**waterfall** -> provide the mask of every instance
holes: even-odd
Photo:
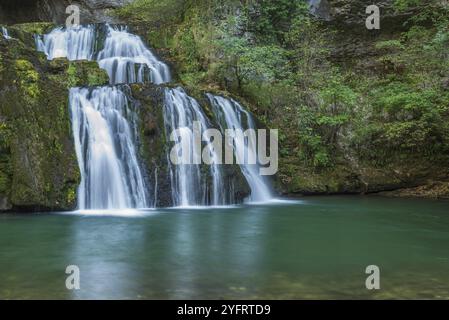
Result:
[[[167,65],[157,59],[151,51],[147,48],[139,37],[128,32],[126,28],[121,26],[114,26],[106,25],[104,29],[94,25],[88,25],[86,26],[75,26],[68,28],[62,27],[56,28],[49,33],[43,36],[36,36],[36,45],[38,50],[44,52],[49,60],[65,57],[70,60],[96,60],[101,68],[105,70],[108,74],[110,79],[110,84],[124,84],[148,81],[159,84],[171,81],[170,71]],[[102,37],[100,36],[104,36],[104,42],[99,41]],[[101,50],[97,49],[102,46]]]
[[[79,209],[110,209],[143,208],[147,207],[145,186],[139,166],[134,145],[133,134],[128,121],[124,115],[133,114],[128,105],[127,98],[123,91],[116,87],[99,87],[94,89],[80,88],[71,88],[70,93],[70,103],[73,133],[75,140],[75,147],[81,174],[81,181],[78,191],[78,203]]]
[[[45,53],[47,56],[48,59],[48,53],[47,55],[45,45],[43,40],[43,36],[38,34],[34,34],[35,44],[37,51]],[[50,58],[49,60],[51,60]]]
[[[70,103],[72,123],[76,152],[81,174],[81,181],[78,191],[78,209],[110,209],[143,208],[148,207],[145,183],[139,165],[135,145],[135,119],[132,118],[133,111],[129,109],[127,96],[118,86],[91,88],[71,88],[70,93]],[[43,36],[35,35],[35,42],[38,50],[44,52],[49,60],[65,57],[70,60],[96,60],[101,68],[107,71],[111,84],[151,81],[158,84],[169,81],[171,77],[168,67],[154,56],[138,36],[130,34],[124,27],[87,25],[68,28],[60,27]]]
[[[256,164],[246,164],[243,158],[246,152],[256,155],[256,146],[251,143],[250,139],[245,140],[233,139],[233,147],[242,171],[251,189],[251,202],[262,202],[267,201],[273,198],[270,186],[265,177],[259,174],[260,165]],[[222,132],[226,129],[236,129],[240,130],[253,129],[257,129],[252,115],[243,108],[240,104],[233,100],[210,94],[207,95],[211,103],[215,114],[221,126]]]
[[[100,67],[108,73],[111,85],[91,88],[71,88],[69,97],[72,125],[77,158],[81,174],[81,180],[78,191],[78,209],[112,209],[145,208],[158,202],[158,171],[154,172],[154,194],[149,193],[139,165],[136,148],[137,130],[136,115],[125,92],[129,89],[126,84],[149,81],[158,85],[171,81],[170,69],[147,48],[139,37],[128,32],[125,27],[104,25],[88,25],[68,28],[60,27],[43,36],[35,35],[35,42],[38,50],[45,53],[49,60],[65,57],[70,60],[86,60],[97,61]],[[235,203],[235,198],[232,171],[224,171],[220,156],[210,143],[204,143],[206,150],[202,150],[202,131],[214,127],[197,101],[188,95],[181,87],[177,88],[165,88],[163,113],[165,130],[168,141],[172,132],[177,131],[175,143],[183,141],[180,152],[192,155],[192,164],[173,164],[167,152],[168,172],[170,177],[172,202],[174,206],[186,206],[223,205]],[[222,132],[227,128],[256,128],[252,117],[237,102],[208,94],[218,119],[222,120],[220,124]],[[258,171],[259,166],[241,164],[240,168],[250,187],[252,201],[264,201],[272,198],[268,184]],[[234,144],[234,150],[255,152],[255,146],[245,141]],[[211,165],[201,164],[201,156],[204,151],[209,155]],[[202,127],[198,130],[199,139],[192,131],[197,123]]]
[[[69,28],[59,27],[54,29],[49,33],[43,36],[39,36],[36,38],[38,50],[44,52],[49,60],[52,60],[56,58],[66,58],[71,61],[76,60],[93,60],[95,53],[96,29],[94,25],[88,25],[86,26],[76,26]]]
[[[200,123],[203,130],[210,128],[210,123],[200,106],[196,100],[188,96],[182,88],[176,88],[174,89],[165,89],[165,98],[164,117],[166,134],[168,139],[173,130],[179,129],[179,136],[176,142],[187,142],[187,150],[181,149],[182,153],[186,152],[191,155],[192,164],[184,164],[172,165],[170,159],[167,159],[169,164],[172,189],[172,200],[175,206],[194,206],[211,204],[214,205],[225,205],[226,200],[221,167],[218,163],[218,155],[208,143],[208,150],[213,162],[209,168],[211,178],[212,198],[210,203],[207,198],[208,191],[208,184],[201,169],[201,150],[190,133],[194,131],[193,124],[195,120]]]
[[[10,37],[7,29],[7,28],[2,26],[2,34],[4,38],[8,40],[11,39],[11,35]]]
[[[170,73],[167,65],[158,60],[144,44],[138,36],[128,33],[125,27],[113,27],[108,26],[108,31],[103,50],[98,55],[98,60],[100,67],[108,72],[110,78],[111,84],[122,83],[129,83],[142,82],[148,80],[156,84],[160,84],[171,80]]]

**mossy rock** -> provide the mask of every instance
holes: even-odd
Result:
[[[74,80],[69,77],[71,62],[60,62],[64,67],[57,69],[39,53],[18,38],[9,40],[0,38],[0,147],[1,151],[0,164],[0,199],[2,203],[0,210],[28,211],[51,210],[70,210],[76,207],[76,191],[80,177],[72,136],[68,102],[68,85]],[[78,68],[79,64],[74,64],[76,78],[79,83],[92,73],[92,66]],[[26,33],[27,39],[32,38],[32,34]]]
[[[48,22],[33,22],[29,23],[16,24],[11,27],[11,29],[15,30],[14,29],[22,31],[23,33],[34,34],[44,34],[48,32],[56,26],[52,23]]]
[[[35,49],[35,43],[34,34],[44,34],[50,31],[55,26],[53,23],[45,22],[36,22],[34,23],[28,23],[18,24],[10,26],[5,26],[8,30],[9,33],[12,39],[8,41],[19,41],[24,44],[31,49],[31,48]]]
[[[68,88],[82,86],[99,86],[109,84],[109,78],[107,72],[99,67],[96,61],[69,61],[64,58],[58,58],[48,62],[48,69],[51,78],[52,78],[56,81],[60,81]]]

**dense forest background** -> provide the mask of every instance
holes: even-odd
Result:
[[[381,2],[381,30],[367,30],[365,9],[371,1],[331,1],[319,2],[319,9],[311,15],[308,3],[301,1],[279,0],[251,1],[222,1],[138,0],[116,11],[115,15],[140,30],[148,40],[174,67],[181,82],[194,90],[221,90],[231,93],[246,104],[269,128],[280,128],[281,162],[279,180],[282,189],[287,192],[350,192],[379,191],[428,184],[425,188],[403,191],[410,194],[438,195],[448,192],[447,184],[440,183],[448,178],[449,149],[449,4],[444,1],[398,0]]]

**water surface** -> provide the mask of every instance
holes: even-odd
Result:
[[[174,209],[122,213],[114,216],[102,211],[97,214],[42,214],[0,215],[0,299],[34,298],[55,299],[113,299],[242,299],[251,298],[270,299],[417,298],[449,299],[449,202],[371,197],[318,197],[292,202],[228,208]],[[381,271],[381,291],[368,291],[365,287],[365,267],[373,264],[379,266]],[[81,272],[81,290],[70,291],[65,288],[65,268],[69,265],[78,265]]]

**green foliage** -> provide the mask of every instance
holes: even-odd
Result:
[[[395,0],[394,3],[394,8],[399,11],[404,11],[410,8],[412,8],[421,5],[421,4],[426,1],[420,0]]]
[[[238,90],[241,91],[243,85],[253,82],[260,84],[263,83],[271,83],[288,76],[287,62],[287,54],[285,50],[277,46],[273,45],[259,46],[251,46],[247,39],[227,34],[225,31],[222,31],[222,37],[216,41],[217,46],[221,48],[226,59],[223,67],[231,69],[238,85]]]
[[[150,23],[153,25],[162,25],[174,22],[175,20],[179,19],[180,13],[182,13],[188,1],[182,0],[136,0],[127,5],[116,10],[115,13],[120,19],[124,19],[131,23]]]
[[[75,65],[73,64],[69,64],[67,71],[67,77],[68,87],[74,87],[78,83],[77,74],[77,70]]]
[[[384,49],[389,51],[396,50],[401,50],[405,49],[404,45],[400,42],[402,41],[395,39],[391,39],[393,40],[386,40],[375,43],[375,47],[377,50],[381,50]]]
[[[377,49],[386,50],[381,59],[392,62],[397,66],[401,66],[402,73],[383,79],[374,79],[366,90],[371,93],[366,97],[366,101],[371,108],[364,123],[356,124],[358,128],[353,142],[359,146],[361,156],[379,163],[383,162],[388,157],[425,157],[429,159],[442,156],[449,151],[449,128],[447,121],[449,114],[449,96],[443,85],[445,77],[449,76],[448,33],[447,14],[434,14],[438,12],[447,12],[447,7],[436,10],[431,5],[432,13],[425,8],[409,20],[410,28],[402,34],[400,38],[379,42],[375,45]],[[434,28],[422,25],[422,21],[432,21]],[[410,4],[409,8],[417,4]]]
[[[357,96],[352,89],[343,83],[344,81],[335,69],[333,74],[329,74],[327,80],[323,80],[321,89],[316,93],[314,105],[304,106],[300,107],[298,115],[299,121],[299,140],[301,145],[300,152],[300,156],[308,164],[318,168],[334,165],[336,160],[335,155],[338,150],[337,146],[338,136],[341,132],[342,128],[349,122],[350,116],[357,101]]]
[[[413,89],[403,83],[393,82],[385,86],[379,88],[373,92],[373,108],[374,113],[372,119],[371,131],[378,131],[376,139],[370,136],[371,144],[375,144],[377,149],[400,151],[403,153],[422,152],[427,154],[432,153],[446,152],[448,145],[448,126],[445,120],[448,114],[449,109],[447,95],[442,95],[438,90],[432,89]]]
[[[67,73],[67,87],[70,88],[76,86],[82,86],[86,85],[91,86],[97,86],[104,85],[109,83],[109,78],[106,71],[98,67],[98,65],[96,62],[86,61],[76,61],[74,62],[69,62],[66,73]]]
[[[342,38],[337,26],[323,24],[309,15],[306,1],[275,0],[235,1],[231,0],[209,1],[169,1],[139,0],[119,11],[129,21],[145,21],[145,26],[160,26],[152,31],[151,39],[169,39],[161,42],[169,52],[180,78],[186,85],[207,90],[211,87],[229,91],[247,103],[262,121],[271,127],[280,129],[280,143],[282,162],[298,163],[313,170],[332,170],[352,156],[382,164],[394,155],[400,158],[421,157],[448,152],[448,96],[442,84],[449,75],[449,8],[441,6],[437,0],[396,0],[393,8],[398,12],[413,12],[403,31],[363,40],[371,44],[372,55],[355,60],[339,61],[332,55]],[[346,31],[344,38],[349,44],[352,33]]]
[[[289,31],[293,20],[300,16],[308,15],[307,14],[308,9],[305,1],[291,0],[266,0],[262,1],[256,1],[254,5],[247,8],[249,19],[249,28],[254,31],[259,37],[261,42],[277,41],[282,44],[285,40],[285,36]]]
[[[72,188],[74,187],[70,188],[68,192],[67,193],[67,203],[71,204],[75,204],[76,202],[76,188]]]
[[[15,61],[15,65],[18,77],[17,81],[21,87],[27,93],[26,98],[28,103],[31,103],[37,99],[39,95],[39,88],[38,84],[39,76],[38,72],[34,69],[33,65],[28,60],[20,59]]]
[[[54,27],[54,23],[44,22],[34,22],[30,23],[22,23],[14,26],[14,28],[19,30],[29,35],[30,34],[44,34],[50,30]]]

